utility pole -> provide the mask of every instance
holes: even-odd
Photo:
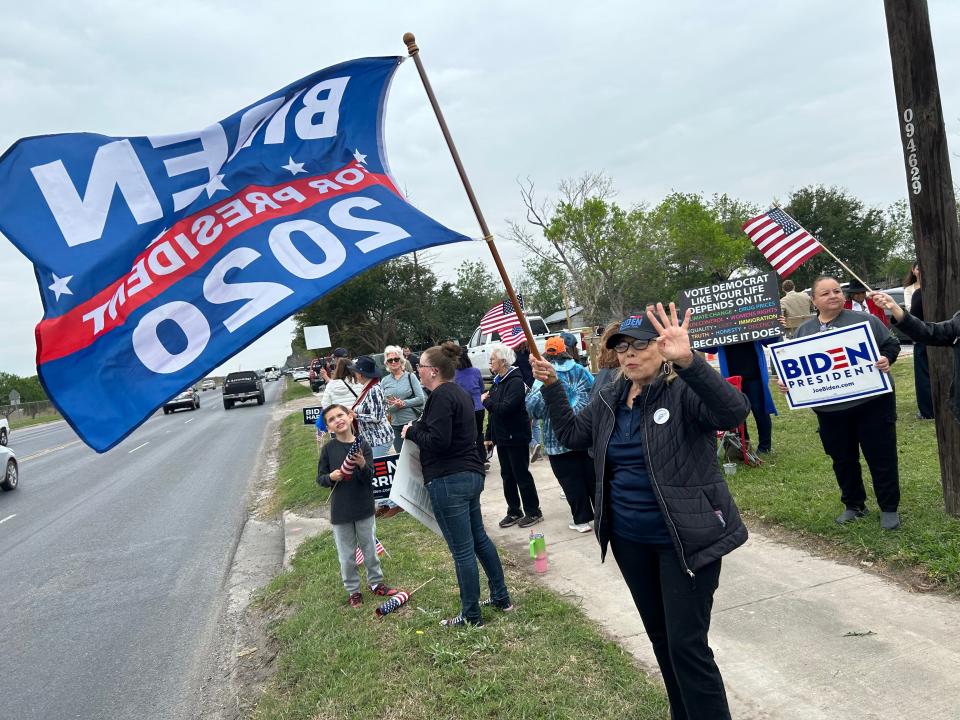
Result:
[[[885,10],[914,237],[920,266],[925,320],[934,322],[949,319],[960,307],[960,235],[927,6],[926,0],[884,0]],[[954,420],[949,409],[948,392],[952,375],[950,348],[929,348],[929,355],[941,476],[946,513],[960,518],[960,424]]]

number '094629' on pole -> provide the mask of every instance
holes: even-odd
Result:
[[[913,122],[913,110],[907,107],[902,114],[904,136],[907,138],[905,145],[906,160],[908,169],[908,180],[912,193],[918,196],[922,191],[922,186],[921,175],[918,163],[916,132],[915,126]]]
[[[113,447],[168,399],[202,377],[297,310],[357,274],[392,257],[439,244],[467,240],[405,202],[390,174],[382,137],[383,114],[390,82],[402,57],[356,59],[314,73],[199,131],[160,136],[115,138],[87,133],[36,136],[19,140],[0,157],[0,230],[33,262],[45,312],[36,329],[39,376],[51,398],[82,439],[99,452]]]

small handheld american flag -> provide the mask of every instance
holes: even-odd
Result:
[[[356,565],[360,565],[364,564],[365,556],[358,544],[356,548],[355,557]],[[379,557],[385,553],[385,548],[379,540],[375,538],[375,545],[376,553]]]
[[[353,472],[356,467],[356,463],[353,458],[353,455],[361,451],[361,438],[358,436],[351,445],[349,449],[346,457],[340,467],[341,474],[344,480],[348,480],[352,478]]]
[[[818,241],[782,209],[775,207],[763,214],[747,221],[742,228],[757,248],[765,257],[780,277],[786,278],[804,262],[825,249]]]
[[[519,324],[513,303],[508,299],[493,306],[481,319],[480,325],[482,334],[490,334],[497,331],[503,334],[503,329],[508,329]],[[524,305],[522,295],[517,295],[520,306],[520,310],[524,310]]]

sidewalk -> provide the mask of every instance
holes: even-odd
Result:
[[[726,557],[714,606],[711,643],[726,684],[733,717],[739,720],[768,718],[778,720],[939,719],[960,718],[960,603],[936,596],[916,594],[857,568],[816,557],[753,532],[747,544]],[[601,566],[596,537],[568,530],[569,508],[545,458],[531,466],[546,520],[532,527],[546,537],[550,570],[538,578],[555,592],[580,598],[582,609],[654,675],[657,666],[637,612],[610,552]],[[485,525],[496,545],[528,559],[528,531],[517,527],[501,530],[497,525],[505,510],[498,464],[494,458],[482,498]]]

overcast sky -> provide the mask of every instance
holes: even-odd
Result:
[[[620,203],[657,202],[670,191],[725,192],[761,205],[810,183],[838,184],[869,203],[884,206],[907,195],[883,9],[881,2],[621,2],[348,3],[208,1],[142,3],[131,0],[64,3],[3,1],[0,59],[0,147],[5,148],[22,136],[84,130],[116,136],[156,134],[199,129],[319,68],[356,57],[406,54],[401,34],[412,30],[487,219],[496,234],[506,232],[506,220],[523,218],[516,179],[529,176],[543,192],[552,191],[560,179],[603,170],[614,180]],[[386,144],[394,176],[419,208],[452,228],[476,238],[480,234],[411,61],[398,70],[386,113]],[[31,265],[0,236],[0,371],[35,374],[33,329],[43,313]],[[960,125],[960,63],[954,38],[960,37],[960,4],[931,0],[930,9],[947,132],[953,141]],[[226,364],[230,369],[280,364],[288,353],[293,323],[286,321]],[[473,242],[432,251],[442,277],[468,256],[489,262],[485,246]],[[503,242],[500,249],[509,265],[519,265],[520,250]]]

